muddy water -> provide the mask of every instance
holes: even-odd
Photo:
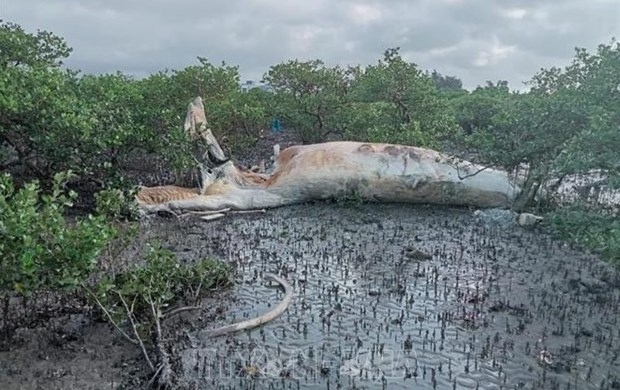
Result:
[[[161,225],[159,233],[182,256],[189,259],[213,253],[237,265],[237,283],[230,295],[236,299],[209,327],[214,327],[257,316],[268,310],[282,298],[281,290],[262,281],[265,271],[282,274],[295,289],[295,300],[282,317],[253,331],[207,340],[198,328],[187,332],[184,340],[174,347],[183,382],[191,388],[324,389],[382,388],[401,389],[620,389],[620,293],[615,272],[586,254],[568,248],[541,233],[516,228],[504,229],[479,225],[468,211],[393,205],[365,205],[356,207],[320,204],[276,209],[262,215],[236,215],[212,223],[182,222],[180,226]]]

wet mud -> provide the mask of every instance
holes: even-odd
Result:
[[[617,271],[584,252],[570,248],[540,231],[486,226],[472,217],[471,211],[403,205],[358,205],[316,204],[275,209],[259,215],[235,215],[210,223],[191,221],[157,221],[148,229],[186,260],[212,254],[235,264],[237,285],[227,294],[233,302],[222,305],[222,299],[206,301],[206,305],[220,310],[214,321],[184,330],[172,348],[183,386],[194,389],[383,389],[620,389],[620,294]],[[284,293],[263,281],[262,274],[269,272],[282,274],[295,289],[294,302],[281,317],[257,329],[214,339],[207,338],[203,330],[259,316],[278,303]]]
[[[3,345],[0,349],[0,390],[22,390],[37,389],[56,390],[79,389],[131,389],[142,388],[148,377],[139,351],[125,340],[106,323],[94,321],[89,316],[82,314],[64,314],[56,316],[41,326],[18,329],[9,346]]]
[[[187,312],[166,324],[166,337],[179,385],[187,389],[620,389],[620,283],[618,271],[585,252],[571,248],[541,231],[497,224],[490,226],[474,217],[472,210],[403,205],[317,203],[270,210],[262,214],[231,214],[220,220],[205,222],[195,218],[167,219],[158,217],[145,222],[138,243],[127,250],[123,261],[136,261],[142,246],[155,239],[176,253],[183,262],[212,256],[233,264],[235,284],[231,289],[217,292],[203,302],[204,312]],[[141,388],[150,377],[137,349],[127,343],[107,324],[95,322],[78,313],[68,321],[59,317],[42,329],[25,330],[9,351],[0,351],[0,389]],[[283,297],[283,290],[263,279],[265,272],[282,275],[296,291],[292,304],[280,318],[249,331],[208,339],[206,330],[252,318],[271,310]],[[75,322],[75,329],[58,331]]]

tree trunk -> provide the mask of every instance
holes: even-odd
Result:
[[[520,212],[532,204],[542,185],[547,175],[548,169],[547,167],[535,168],[530,167],[523,188],[517,197],[512,208],[515,212]]]

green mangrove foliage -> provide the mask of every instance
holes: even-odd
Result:
[[[13,23],[0,22],[0,169],[16,173],[16,179],[37,178],[45,190],[50,191],[55,173],[71,169],[83,181],[102,183],[97,189],[129,188],[140,180],[127,173],[127,162],[137,158],[161,163],[158,169],[174,172],[188,170],[194,163],[191,159],[191,146],[181,128],[188,102],[198,95],[203,98],[210,126],[230,154],[240,158],[255,145],[274,118],[281,119],[285,132],[294,133],[301,142],[319,142],[336,139],[397,143],[431,147],[491,166],[523,172],[523,191],[514,208],[520,210],[537,207],[536,196],[543,187],[548,192],[546,207],[561,208],[565,206],[551,202],[559,185],[548,187],[549,182],[561,183],[569,175],[588,175],[595,170],[602,178],[598,184],[617,188],[620,184],[620,53],[618,41],[600,45],[593,53],[579,48],[569,66],[540,70],[529,82],[531,89],[526,92],[512,91],[506,81],[488,82],[469,93],[457,77],[424,71],[401,55],[398,48],[388,49],[377,63],[366,66],[329,66],[319,59],[307,61],[293,60],[274,65],[263,75],[269,90],[253,89],[245,92],[241,87],[238,67],[225,64],[214,64],[199,56],[197,63],[180,70],[165,70],[139,80],[123,74],[85,75],[60,67],[72,50],[63,39],[49,32],[29,33]]]
[[[155,376],[159,375],[160,384],[169,386],[171,371],[170,364],[162,339],[164,321],[184,311],[201,309],[197,305],[200,298],[212,289],[225,286],[230,283],[230,272],[227,265],[207,259],[188,264],[182,263],[173,252],[157,246],[150,246],[144,263],[112,275],[106,275],[93,286],[83,285],[90,298],[103,313],[104,317],[131,343],[139,347],[147,364]],[[179,302],[189,302],[190,306],[178,306]],[[156,350],[154,359],[148,350]]]
[[[353,93],[356,104],[355,111],[350,116],[353,121],[347,134],[348,138],[378,142],[396,143],[427,147],[438,147],[441,140],[452,134],[457,125],[450,114],[447,100],[438,90],[431,76],[421,71],[416,64],[408,62],[399,54],[399,48],[385,50],[384,57],[378,64],[366,67],[363,72],[359,72]],[[364,111],[368,111],[368,114],[357,116]]]
[[[43,194],[37,182],[29,183],[17,190],[9,175],[5,174],[0,177],[0,255],[2,259],[0,277],[0,294],[6,297],[12,294],[30,295],[38,290],[72,288],[78,286],[90,273],[95,265],[97,256],[113,236],[115,231],[102,217],[88,216],[70,222],[65,215],[66,209],[71,206],[76,194],[63,192],[62,185],[68,176],[64,174],[56,174],[50,194]]]
[[[65,214],[76,197],[76,193],[64,191],[63,185],[68,178],[68,174],[59,173],[54,176],[51,191],[44,193],[37,182],[30,182],[17,189],[9,174],[0,175],[0,296],[2,319],[0,328],[4,335],[10,335],[12,330],[19,325],[18,318],[24,319],[32,314],[31,310],[38,294],[71,291],[75,291],[95,269],[99,255],[116,233],[116,229],[102,217],[90,215],[75,219],[69,219]],[[22,306],[20,315],[16,310],[10,310],[10,298],[21,298]],[[38,309],[47,310],[48,300],[38,302]]]
[[[353,71],[339,67],[328,67],[320,60],[302,62],[295,60],[272,66],[264,79],[274,90],[272,111],[278,116],[283,118],[289,127],[293,129],[304,143],[312,143],[324,141],[329,135],[341,133],[345,126],[344,118],[350,104],[350,94]]]

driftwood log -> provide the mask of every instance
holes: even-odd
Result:
[[[195,158],[201,173],[201,186],[195,189],[170,186],[143,188],[137,194],[137,202],[146,213],[165,211],[176,213],[204,211],[265,209],[322,199],[352,196],[368,201],[471,206],[482,208],[506,208],[511,206],[519,191],[506,172],[476,165],[429,149],[400,145],[354,142],[333,142],[288,147],[280,152],[278,146],[274,147],[274,166],[270,173],[260,173],[239,169],[225,155],[208,126],[201,98],[197,98],[189,105],[184,128],[195,145]]]

